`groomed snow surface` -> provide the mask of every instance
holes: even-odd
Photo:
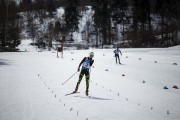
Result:
[[[99,50],[95,49],[87,50],[76,50],[64,51],[64,58],[57,58],[55,51],[38,52],[37,48],[28,45],[29,40],[25,40],[19,48],[23,51],[29,51],[27,52],[4,52],[0,53],[0,120],[180,120],[180,89],[173,88],[174,85],[180,87],[180,46],[170,48],[146,49],[121,49],[122,53],[121,60],[122,65],[116,64],[113,52],[113,49],[109,49]],[[85,95],[86,86],[84,77],[79,88],[79,93],[67,96],[65,94],[72,92],[75,88],[79,76],[79,72],[69,80],[66,84],[62,85],[70,76],[76,72],[79,64],[84,57],[91,51],[95,52],[94,60],[94,64],[91,70],[89,97]],[[162,89],[166,86],[169,89]]]

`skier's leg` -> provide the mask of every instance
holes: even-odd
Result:
[[[115,56],[116,60],[116,65],[117,63],[117,56]]]
[[[119,54],[118,57],[119,64],[121,64],[120,61]]]
[[[84,75],[84,70],[81,70],[81,72],[79,76],[79,80],[78,81],[74,92],[77,92],[78,90],[78,88]]]
[[[90,75],[88,70],[86,74],[85,73],[86,77],[86,95],[88,95],[89,91],[89,79]]]

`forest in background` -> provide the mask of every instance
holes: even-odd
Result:
[[[41,48],[48,48],[50,51],[53,47],[53,44],[63,44],[67,46],[75,46],[80,49],[89,47],[103,48],[106,46],[121,47],[129,47],[133,48],[142,47],[144,48],[149,47],[167,47],[176,45],[180,44],[179,36],[180,24],[180,0],[22,0],[18,1],[10,0],[0,0],[0,51],[18,51],[17,47],[21,42],[22,38],[29,38],[33,40],[33,44]],[[79,31],[79,27],[80,21],[89,9],[93,10],[92,18],[86,21],[83,31]],[[86,47],[83,46],[84,44],[77,42],[72,34],[76,32],[82,34],[82,41],[86,41],[85,42]],[[60,7],[64,9],[64,13],[58,18],[57,11]]]

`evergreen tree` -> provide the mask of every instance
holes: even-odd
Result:
[[[93,11],[94,9],[94,13],[93,18],[94,24],[96,31],[98,30],[102,35],[103,36],[102,47],[103,49],[103,45],[111,44],[111,36],[110,32],[111,28],[111,12],[112,14],[111,6],[111,2],[113,1],[105,0],[91,0]]]
[[[133,20],[132,29],[133,27],[133,38],[135,38],[131,40],[133,40],[133,44],[131,44],[135,47],[140,47],[141,45],[139,44],[141,44],[139,39],[138,38],[138,31],[139,21],[140,13],[140,9],[141,5],[140,7],[140,1],[138,0],[133,0],[132,14]]]
[[[57,40],[61,45],[62,49],[64,44],[64,43],[69,32],[69,28],[67,28],[67,24],[66,23],[64,14],[59,18],[57,18],[55,22],[55,26],[54,30],[56,42]]]
[[[91,0],[92,4],[92,8],[94,11],[93,17],[93,21],[96,33],[97,33],[96,36],[97,41],[98,39],[100,35],[101,33],[102,35],[102,23],[104,22],[103,18],[102,1],[98,0]],[[103,48],[103,41],[106,41],[106,39],[105,39],[102,41],[101,39],[100,43],[101,42]],[[103,34],[103,38],[106,38],[105,37]],[[99,42],[95,42],[97,43]]]
[[[51,18],[53,18],[53,12],[57,9],[55,8],[55,4],[54,0],[48,0],[47,3],[48,7],[47,5],[47,9]]]
[[[151,18],[150,5],[149,0],[133,0],[132,17],[133,15],[133,24],[132,26],[134,34],[133,35],[134,37],[133,42],[133,46],[136,47],[142,47],[144,44],[144,48],[147,43],[148,43],[148,39],[150,39],[151,35]],[[148,24],[148,28],[146,27]]]
[[[141,32],[139,33],[143,33],[142,34],[140,38],[141,40],[141,44],[145,45],[146,44],[147,44],[148,37],[148,33],[146,28],[146,24],[148,20],[149,22],[149,32],[151,29],[151,23],[150,18],[151,20],[150,15],[150,5],[149,0],[140,0],[140,6],[142,7],[138,7],[141,9],[139,10],[140,12],[139,16],[140,15],[138,18],[139,18],[139,22],[141,23]]]
[[[48,28],[48,33],[47,37],[48,35],[47,40],[46,42],[48,46],[48,50],[51,50],[52,46],[52,42],[54,37],[54,27],[53,23],[49,23]]]
[[[177,18],[177,22],[178,26],[177,24],[178,28],[178,33],[180,34],[180,6],[179,8],[180,4],[180,1],[178,0],[176,0],[176,5],[177,13],[176,11]],[[180,44],[180,35],[177,36],[179,37],[178,40],[178,44]]]
[[[32,11],[32,8],[33,4],[32,0],[24,0],[20,1],[20,4],[19,5],[20,11]]]
[[[73,32],[78,30],[79,18],[78,6],[79,4],[78,0],[66,0],[65,3],[65,9],[64,7],[65,11],[65,22],[67,27],[70,32]]]
[[[5,35],[6,27],[7,15],[5,11],[6,11],[6,5],[5,0],[0,0],[0,17],[1,15],[0,24],[0,51],[4,50],[5,48],[5,43],[6,39]]]
[[[128,8],[128,4],[126,0],[114,0],[112,6],[112,19],[118,24],[122,24],[123,23],[126,16],[125,14],[127,13],[125,13]]]
[[[55,27],[54,31],[55,35],[57,41],[60,42],[60,43],[63,48],[64,41],[65,43],[65,39],[67,36],[68,32],[69,32],[64,20],[64,16],[63,15],[59,20],[58,18],[56,22],[55,23]]]
[[[3,0],[0,0],[0,12],[1,10],[0,15],[1,15],[0,26],[0,51],[15,51],[17,46],[20,44],[19,36],[20,32],[20,30],[18,24],[18,18],[19,18],[17,14],[18,12],[18,8],[15,2],[13,1],[5,0],[7,1]]]
[[[115,29],[117,29],[117,25],[120,24],[122,24],[123,27],[122,31],[123,29],[122,33],[123,37],[123,42],[124,40],[124,34],[125,36],[124,28],[125,24],[128,24],[130,22],[128,18],[128,14],[127,16],[126,12],[128,9],[128,2],[125,0],[113,0],[112,9],[112,18],[115,23]],[[116,34],[118,34],[117,32]]]
[[[170,37],[169,34],[170,33],[174,34],[172,33],[179,28],[177,28],[178,24],[178,14],[180,14],[176,12],[178,12],[178,7],[180,6],[177,6],[178,2],[179,1],[163,0],[159,1],[157,0],[156,3],[155,7],[155,11],[161,18],[161,23],[160,21],[161,27],[161,41],[160,45],[163,47],[167,47],[170,46],[170,41],[174,43],[174,38]],[[173,23],[175,23],[177,24],[172,26]],[[172,27],[175,29],[170,29]],[[176,18],[176,22],[174,21]]]

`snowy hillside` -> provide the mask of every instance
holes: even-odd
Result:
[[[30,46],[27,39],[20,47],[20,51],[25,51],[25,49],[30,52],[4,52],[0,53],[0,120],[179,120],[180,118],[180,89],[172,88],[175,86],[180,87],[180,46],[170,48],[142,49],[121,49],[122,53],[121,60],[122,65],[116,64],[113,52],[113,49],[101,50],[96,49],[88,50],[78,50],[64,51],[64,58],[62,59],[56,57],[56,52],[50,51],[40,52],[36,52],[36,48]],[[87,56],[90,51],[95,52],[94,61],[94,66],[91,70],[89,97],[85,96],[85,77],[81,82],[79,90],[79,93],[73,95],[65,96],[65,94],[72,92],[75,88],[78,78],[79,73],[72,77],[66,84],[62,85],[70,76],[76,72],[79,64],[83,57]]]

